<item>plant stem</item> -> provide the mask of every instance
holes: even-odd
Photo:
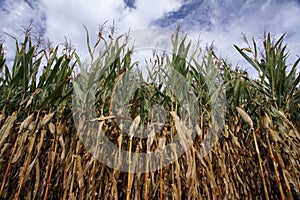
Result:
[[[277,165],[272,149],[269,138],[269,133],[267,133],[266,136],[268,146],[270,153],[271,159],[272,159],[275,172],[278,186],[281,198],[283,200],[285,199],[283,191],[281,182],[280,177],[278,170]]]
[[[54,145],[55,143],[54,151],[52,155],[51,162],[51,166],[49,175],[47,181],[46,192],[45,190],[44,200],[47,200],[48,195],[49,187],[51,180],[52,175],[54,167],[55,157],[56,159],[56,154],[58,146],[58,139],[55,139],[53,142]]]
[[[129,142],[129,146],[128,161],[128,181],[126,195],[126,200],[130,200],[130,196],[131,184],[131,159],[132,143],[132,137],[130,137]]]
[[[260,154],[259,148],[257,143],[256,134],[252,129],[252,131],[253,135],[255,144],[255,146],[258,158],[260,169],[263,183],[265,195],[265,199],[268,200],[269,200],[269,197],[267,188],[265,179],[264,174],[262,163],[262,160]]]

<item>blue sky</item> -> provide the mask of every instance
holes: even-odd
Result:
[[[114,0],[110,1],[102,0],[0,0],[0,39],[5,41],[7,51],[7,55],[12,55],[14,42],[3,33],[7,33],[17,37],[21,37],[22,26],[27,26],[32,20],[35,31],[40,34],[46,39],[48,38],[55,44],[60,44],[64,42],[64,37],[68,38],[76,48],[83,56],[86,52],[85,33],[82,24],[86,25],[90,31],[91,37],[95,39],[99,25],[106,21],[109,26],[114,21],[117,28],[117,33],[122,33],[136,29],[150,27],[160,27],[173,29],[180,24],[181,28],[191,38],[196,40],[199,36],[204,46],[213,42],[217,48],[219,55],[229,59],[235,65],[243,63],[242,58],[233,47],[233,45],[244,46],[241,33],[245,33],[250,40],[253,37],[258,40],[262,39],[264,31],[270,32],[277,38],[283,33],[287,32],[286,41],[288,44],[288,49],[291,53],[291,60],[294,61],[300,53],[300,0],[294,0],[212,0],[210,1],[198,0]],[[243,64],[242,68],[248,70],[247,66]]]

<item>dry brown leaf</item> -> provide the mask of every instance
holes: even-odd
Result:
[[[65,124],[60,122],[59,120],[56,130],[59,137],[64,131]]]
[[[179,139],[179,141],[181,145],[185,152],[187,152],[189,148],[192,144],[193,142],[190,137],[190,130],[187,129],[178,116],[175,112],[170,112],[171,115],[175,123],[175,128],[176,128]]]
[[[40,182],[40,167],[38,159],[35,164],[35,177],[36,175],[35,180],[35,182],[33,190],[33,195],[32,199],[36,199],[35,198],[39,190]]]
[[[270,128],[268,133],[270,134],[272,141],[276,142],[283,143],[282,139],[279,137],[278,133],[271,129]]]
[[[192,162],[186,167],[188,167],[186,173],[186,187],[189,188],[189,192],[188,193],[190,197],[187,199],[189,199],[193,196],[194,196],[193,192],[195,188],[196,174],[197,176],[196,170],[195,155],[195,151],[193,146],[192,148],[192,157],[190,161]]]
[[[179,195],[177,194],[179,193],[177,188],[175,184],[171,184],[172,190],[173,190],[172,195],[173,198],[174,196],[174,199],[180,199]]]
[[[33,121],[29,124],[28,129],[28,130],[38,132],[38,131],[41,127],[40,123],[37,124],[37,126],[35,121]]]
[[[84,185],[84,181],[83,176],[84,176],[82,166],[81,160],[81,156],[79,155],[76,156],[77,162],[77,174],[78,174],[77,176],[79,180],[78,179],[79,188],[82,189],[83,189]]]
[[[5,115],[4,114],[0,114],[0,123],[2,123],[2,121],[5,117]]]
[[[48,125],[48,130],[49,128],[50,133],[54,135],[55,133],[55,126],[51,121]]]
[[[165,148],[166,141],[166,137],[161,137],[160,139],[159,137],[159,141],[158,148],[160,150],[164,150]]]
[[[52,112],[52,113],[45,115],[41,121],[41,126],[43,126],[47,124],[52,118],[54,116],[55,112]]]
[[[229,136],[228,129],[229,129],[227,124],[225,124],[224,127],[224,131],[222,131],[223,135],[227,140]]]
[[[260,123],[262,128],[266,130],[267,130],[269,129],[271,124],[271,120],[267,113],[266,113],[262,110],[261,109],[260,116]]]
[[[30,136],[28,140],[29,140],[29,143],[27,151],[30,153],[32,152],[34,146],[35,138],[35,134],[34,136]]]
[[[12,115],[7,118],[3,126],[1,127],[0,132],[0,149],[2,149],[3,145],[6,141],[7,137],[8,137],[12,127],[13,127],[15,121],[17,117],[17,113],[15,111]]]
[[[32,94],[27,102],[26,106],[25,107],[25,108],[29,108],[28,107],[32,102],[35,96],[43,91],[41,88],[39,88],[35,90],[33,94],[32,92]]]
[[[60,135],[58,140],[62,148],[61,156],[61,160],[64,160],[65,158],[65,154],[66,150],[65,149],[65,145],[63,135]]]
[[[0,154],[0,158],[4,158],[2,157],[6,158],[8,156],[4,155],[7,154],[8,151],[7,150],[12,146],[11,143],[5,143],[1,150]]]
[[[19,134],[20,133],[29,126],[29,124],[33,121],[34,117],[33,119],[34,113],[30,115],[21,123],[19,130]]]
[[[133,139],[134,133],[137,129],[140,123],[141,119],[139,115],[133,120],[133,121],[130,127],[129,136],[132,140],[132,137]]]
[[[12,163],[16,163],[19,159],[22,156],[20,155],[24,155],[26,152],[24,150],[25,146],[24,144],[30,132],[29,131],[25,131],[27,132],[22,133],[22,137],[19,138],[17,151],[14,155],[12,161]]]
[[[203,137],[203,131],[197,123],[196,126],[196,131],[197,135],[201,138]]]
[[[229,130],[228,130],[231,136],[231,138],[234,144],[239,148],[241,148],[241,146],[239,142],[237,137]]]
[[[72,200],[76,200],[76,198],[74,192],[73,192],[69,194],[69,198],[67,199]]]
[[[298,138],[298,140],[300,140],[300,136],[297,129],[296,128],[293,124],[294,123],[290,122],[283,112],[279,111],[278,111],[280,115],[284,120],[294,131],[294,132]]]
[[[147,153],[151,152],[150,151],[150,149],[153,143],[155,135],[155,131],[154,127],[152,127],[148,136],[147,141],[147,145],[146,150],[147,148]]]
[[[239,114],[248,125],[249,125],[250,129],[253,129],[253,122],[249,115],[241,108],[237,106],[236,105],[236,110],[237,110]]]
[[[44,141],[44,137],[47,131],[46,130],[42,130],[41,132],[41,136],[40,137],[39,142],[36,146],[36,148],[35,146],[36,152],[37,152],[35,157],[31,163],[28,167],[28,174],[29,174],[38,159],[41,151],[42,146]]]
[[[113,198],[113,199],[118,200],[118,192],[117,185],[117,181],[114,177],[113,175],[112,180],[111,195]]]
[[[92,119],[89,121],[93,122],[97,121],[101,122],[99,121],[105,121],[106,120],[115,118],[115,116],[100,116],[102,117]]]

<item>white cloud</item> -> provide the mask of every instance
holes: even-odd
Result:
[[[136,9],[126,9],[123,14],[124,15],[124,19],[122,22],[128,26],[132,28],[139,28],[143,27],[148,26],[152,23],[151,22],[164,16],[167,12],[174,11],[180,8],[181,4],[182,3],[178,0],[153,0],[149,1],[141,0],[137,0],[136,3]]]
[[[300,35],[298,34],[300,31],[300,23],[299,19],[300,13],[300,7],[298,2],[294,1],[285,2],[284,4],[269,0],[262,4],[254,4],[250,1],[242,6],[237,14],[233,18],[228,14],[223,13],[225,17],[229,17],[230,20],[225,24],[217,20],[209,30],[201,30],[201,28],[194,28],[190,27],[190,32],[193,37],[200,35],[200,39],[209,44],[214,41],[219,53],[224,57],[228,56],[234,66],[238,64],[244,69],[250,70],[250,74],[254,72],[251,68],[233,46],[235,44],[240,47],[245,47],[246,45],[242,38],[242,33],[245,33],[250,42],[253,36],[259,46],[261,45],[263,37],[264,31],[271,32],[271,35],[278,39],[282,34],[287,33],[284,43],[288,45],[288,49],[291,53],[288,62],[289,63],[295,62],[298,54],[299,57],[300,42]]]
[[[76,48],[79,53],[85,55],[87,49],[86,45],[85,32],[82,25],[86,25],[90,31],[91,40],[95,40],[97,35],[98,26],[108,19],[108,25],[111,25],[114,20],[119,33],[127,32],[130,27],[132,30],[151,26],[155,20],[164,18],[168,12],[180,10],[181,6],[194,1],[193,5],[204,6],[200,13],[194,6],[188,9],[188,16],[180,19],[175,15],[177,24],[178,21],[186,27],[185,30],[189,33],[191,37],[196,38],[200,33],[200,39],[207,43],[214,42],[222,56],[227,57],[232,60],[234,65],[243,60],[242,58],[233,47],[233,43],[239,46],[244,46],[241,33],[246,33],[250,40],[252,36],[261,41],[264,30],[269,31],[278,38],[282,33],[287,32],[287,37],[285,41],[288,45],[288,49],[292,52],[291,57],[294,58],[299,54],[300,44],[300,22],[298,19],[300,15],[300,7],[298,1],[261,0],[255,1],[249,0],[242,2],[238,0],[216,1],[205,1],[195,4],[196,0],[190,0],[185,2],[181,0],[135,0],[135,9],[131,9],[126,6],[123,0],[115,0],[111,1],[103,0],[41,0],[32,1],[33,7],[28,5],[24,0],[6,0],[0,4],[0,26],[1,28],[0,39],[5,39],[8,52],[14,47],[14,42],[4,36],[3,31],[18,37],[22,28],[21,26],[28,25],[31,20],[40,27],[44,27],[46,31],[44,36],[50,39],[56,45],[64,42],[64,35],[68,38]],[[201,25],[201,19],[205,24]]]
[[[123,0],[115,0],[111,1],[103,0],[51,0],[41,0],[31,1],[30,4],[24,0],[5,0],[4,3],[0,3],[0,15],[1,19],[0,24],[1,28],[0,39],[5,39],[5,45],[7,50],[7,56],[12,60],[15,47],[15,42],[2,33],[6,32],[16,37],[22,41],[23,37],[21,34],[22,26],[27,26],[32,20],[34,26],[38,26],[40,29],[44,28],[43,37],[50,40],[55,45],[65,43],[65,36],[76,49],[77,53],[84,58],[87,54],[86,37],[83,25],[87,27],[89,31],[91,44],[97,39],[98,27],[106,21],[108,21],[107,26],[110,26],[114,20],[118,35],[129,31],[129,27],[131,30],[149,27],[153,21],[162,17],[168,12],[178,10],[181,5],[180,0],[156,0],[150,1],[136,0],[135,5],[135,9],[131,9],[126,6]]]
[[[43,21],[43,13],[36,9],[37,5],[33,0],[31,6],[22,0],[6,0],[0,4],[0,42],[4,41],[3,45],[5,50],[6,59],[9,67],[12,65],[15,54],[15,42],[10,36],[17,38],[21,43],[24,38],[23,37],[24,28],[27,28],[28,26],[34,19],[37,23],[33,25],[35,33],[45,31],[42,29]]]
[[[5,1],[2,6],[3,6],[3,10],[0,14],[1,22],[0,20],[1,31],[9,33],[9,32],[17,30],[20,30],[20,25],[21,23],[23,25],[27,24],[30,20],[30,19],[34,17],[34,13],[29,11],[31,11],[31,9],[28,4],[27,4],[23,1],[18,1],[8,0],[10,1]],[[20,22],[20,24],[19,24],[15,23],[16,22]]]
[[[151,1],[137,0],[135,5],[136,9],[125,8],[126,6],[122,0],[107,1],[103,0],[76,0],[78,1],[70,0],[63,0],[65,1],[57,0],[51,1],[45,0],[41,0],[41,8],[47,17],[47,29],[46,36],[56,43],[64,41],[64,36],[71,40],[72,43],[80,53],[86,52],[86,46],[85,33],[83,28],[83,24],[87,26],[90,32],[91,39],[96,39],[97,30],[99,25],[108,20],[108,25],[111,25],[113,21],[115,21],[116,27],[121,33],[127,32],[129,28],[134,29],[149,26],[152,21],[161,17],[167,12],[180,8],[180,1],[168,0],[157,0]]]
[[[68,36],[76,38],[80,35],[82,35],[82,26],[83,24],[90,28],[93,26],[92,28],[95,29],[102,23],[106,20],[111,20],[115,18],[119,14],[118,9],[123,6],[124,6],[123,1],[119,0],[112,1],[96,0],[89,0],[88,2],[84,0],[63,0],[65,1],[57,0],[50,1],[46,0],[41,0],[41,8],[47,16],[47,36],[56,39],[61,36],[60,41],[63,36]]]
[[[103,0],[88,0],[90,1],[80,0],[75,1],[73,0],[63,0],[65,1],[57,0],[50,1],[46,0],[41,0],[40,7],[42,11],[47,15],[46,24],[47,30],[46,35],[49,39],[55,43],[63,42],[65,37],[70,40],[79,52],[85,52],[86,48],[85,32],[83,26],[84,24],[89,30],[91,39],[96,38],[98,26],[107,20],[110,22],[118,16],[121,8],[125,6],[122,0],[107,1]]]

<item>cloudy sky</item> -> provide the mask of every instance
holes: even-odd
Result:
[[[65,41],[64,37],[68,38],[79,52],[84,53],[86,49],[85,38],[85,34],[82,24],[86,25],[90,33],[92,38],[96,39],[97,32],[100,25],[107,21],[107,25],[111,25],[113,20],[119,34],[136,29],[151,27],[169,28],[173,31],[176,26],[180,25],[185,33],[191,38],[197,39],[199,36],[203,44],[214,42],[218,51],[218,55],[225,57],[232,61],[233,65],[240,64],[242,59],[233,47],[233,43],[239,46],[244,46],[241,33],[245,33],[249,38],[253,37],[258,40],[262,39],[264,31],[271,32],[277,39],[282,33],[287,33],[286,40],[293,62],[300,53],[300,0],[205,0],[156,0],[0,0],[0,40],[4,40],[8,55],[13,52],[13,42],[5,33],[13,35],[17,37],[21,37],[22,27],[27,25],[32,21],[34,30],[46,39],[48,38],[55,44],[60,44]],[[243,66],[242,69],[247,69],[247,66]]]

